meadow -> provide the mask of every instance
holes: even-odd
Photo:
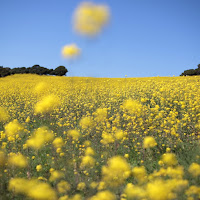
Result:
[[[0,78],[0,199],[55,200],[113,200],[117,199],[126,200],[200,200],[200,88],[200,76],[186,77],[162,77],[140,78],[98,78],[41,76],[37,75],[23,74]]]

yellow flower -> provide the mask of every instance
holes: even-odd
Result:
[[[114,135],[117,140],[122,140],[125,135],[123,131],[122,130],[118,130],[114,133],[116,134]]]
[[[154,138],[150,136],[148,136],[144,138],[143,147],[146,148],[151,148],[157,145],[157,144]]]
[[[142,187],[136,186],[131,183],[128,183],[125,188],[124,191],[125,194],[127,195],[128,199],[144,199],[146,194],[144,189]]]
[[[148,197],[149,197],[150,200],[167,200],[174,199],[176,197],[174,193],[172,192],[172,188],[167,183],[162,180],[156,180],[152,182],[148,182],[146,192]]]
[[[69,196],[67,195],[65,195],[61,197],[57,200],[69,200]]]
[[[161,161],[165,164],[169,166],[176,165],[178,162],[176,158],[175,154],[171,153],[166,153],[162,155],[162,157]]]
[[[146,180],[147,176],[146,169],[145,170],[144,166],[140,166],[142,167],[134,167],[132,171],[133,175],[137,180],[137,181],[142,182],[144,182]]]
[[[81,167],[93,167],[95,164],[95,160],[92,156],[88,155],[87,155],[83,157],[81,163]]]
[[[28,185],[29,182],[27,182],[29,181],[23,178],[12,178],[11,180],[10,178],[8,189],[10,191],[12,191],[18,194],[19,193],[21,194],[26,193],[27,190],[29,186]]]
[[[102,180],[106,182],[109,186],[114,187],[116,187],[124,183],[124,181],[130,176],[131,170],[130,172],[130,167],[125,158],[124,158],[120,156],[114,156],[108,160],[108,166],[103,166],[102,169]]]
[[[63,57],[68,58],[73,58],[77,57],[80,53],[80,48],[78,48],[76,44],[68,44],[70,45],[65,45],[62,50],[62,53]]]
[[[115,194],[114,194],[111,192],[107,190],[103,191],[101,191],[96,194],[97,195],[92,196],[89,200],[116,200],[116,198]]]
[[[196,163],[192,163],[189,167],[188,171],[189,171],[190,174],[192,174],[192,176],[196,177],[200,175],[200,165]]]
[[[50,175],[49,181],[52,182],[64,177],[64,173],[60,171],[56,170],[55,170],[51,172],[51,177]]]
[[[102,135],[102,140],[100,141],[101,143],[106,145],[112,143],[114,143],[115,140],[112,134],[110,133],[103,132]]]
[[[122,108],[127,111],[131,114],[133,114],[140,115],[143,110],[143,105],[139,102],[135,100],[129,99],[127,100],[125,100],[122,105]]]
[[[27,195],[29,197],[35,200],[56,200],[57,198],[56,192],[51,187],[49,184],[45,183],[36,182],[38,183],[36,184],[35,184],[28,188]]]
[[[8,163],[10,166],[14,166],[22,168],[26,167],[28,164],[26,157],[24,156],[20,153],[17,154],[13,153],[8,157]]]
[[[36,169],[38,172],[42,170],[42,165],[38,165],[37,164]]]
[[[36,86],[35,85],[34,92],[39,94],[40,93],[48,89],[48,84],[45,82],[39,82]]]
[[[109,11],[108,6],[95,4],[91,2],[82,2],[75,11],[73,21],[74,19],[74,29],[79,33],[83,35],[89,36],[93,36],[99,33],[102,29],[107,23],[109,19]]]
[[[5,132],[7,136],[14,136],[24,130],[24,127],[20,124],[19,124],[18,120],[14,119],[16,120],[12,120],[14,121],[8,123],[8,124],[5,125]]]
[[[77,190],[80,190],[81,191],[85,189],[86,188],[86,184],[84,182],[80,182],[77,186]]]
[[[78,140],[81,135],[79,131],[74,129],[75,130],[69,130],[68,133],[73,139],[74,140]]]
[[[105,108],[98,108],[95,113],[94,113],[96,117],[95,118],[96,121],[99,122],[104,121],[106,119],[107,115],[107,109]]]
[[[60,137],[56,137],[52,143],[53,144],[55,148],[61,148],[64,144],[63,139]]]
[[[69,191],[71,187],[69,183],[66,181],[63,180],[61,181],[57,184],[57,188],[59,193],[66,193],[66,191]]]
[[[27,146],[37,150],[41,148],[44,144],[53,140],[54,136],[53,132],[51,131],[46,127],[42,127],[38,128],[38,129],[34,131],[34,133],[31,137],[31,138],[26,141]]]
[[[59,98],[53,95],[50,95],[46,96],[40,101],[35,105],[35,113],[37,114],[41,113],[39,114],[47,113],[53,110],[59,106],[60,102]]]
[[[85,151],[85,155],[88,156],[93,156],[95,153],[93,149],[94,148],[88,147],[87,147]]]
[[[80,126],[84,129],[86,129],[92,127],[93,123],[93,121],[91,117],[85,117],[81,119],[79,125],[80,123]]]

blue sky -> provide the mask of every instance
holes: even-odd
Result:
[[[185,70],[191,68],[196,68],[200,61],[200,0],[101,0],[92,1],[98,3],[105,3],[110,7],[111,13],[111,19],[110,24],[96,39],[89,39],[76,34],[73,30],[72,25],[72,14],[81,1],[77,0],[0,0],[0,66],[9,67],[29,67],[37,64],[49,68],[55,68],[60,65],[64,65],[69,71],[68,76],[117,77],[143,77],[180,75]],[[77,60],[70,62],[62,58],[61,53],[61,49],[65,44],[76,43],[82,50],[82,56]]]

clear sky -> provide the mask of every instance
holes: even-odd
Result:
[[[92,1],[98,3],[105,3],[110,7],[111,13],[111,18],[110,25],[95,39],[89,39],[76,34],[73,30],[72,25],[72,14],[81,1],[77,0],[0,0],[0,66],[9,67],[30,67],[36,64],[49,68],[55,68],[60,65],[64,65],[69,71],[68,76],[116,77],[143,77],[180,75],[184,70],[197,67],[200,62],[200,0],[99,0]],[[65,44],[76,43],[82,50],[82,56],[77,60],[70,62],[62,58],[61,53],[61,49]]]

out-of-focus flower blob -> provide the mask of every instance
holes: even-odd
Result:
[[[81,50],[80,49],[76,44],[68,44],[70,45],[65,45],[62,49],[62,55],[64,58],[71,59],[75,58],[80,55]]]
[[[110,12],[108,6],[107,6],[103,4],[95,4],[91,2],[82,2],[77,8],[74,13],[73,19],[73,23],[75,31],[80,34],[82,35],[89,36],[94,36],[100,33],[105,25],[108,23],[110,16]]]

